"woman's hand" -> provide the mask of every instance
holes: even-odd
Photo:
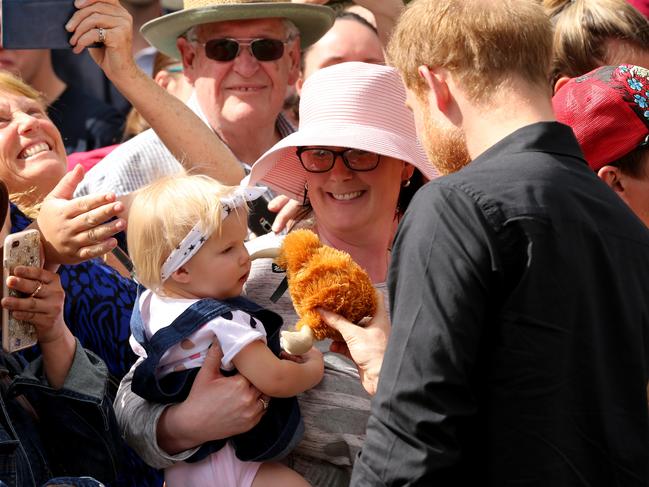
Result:
[[[119,0],[76,0],[74,6],[78,8],[66,25],[66,29],[73,34],[70,40],[74,53],[79,53],[84,49],[100,41],[100,28],[103,35],[103,47],[90,48],[89,52],[91,56],[112,81],[115,76],[124,77],[135,76],[139,72],[134,61],[132,51],[132,18],[126,9],[120,5]]]
[[[216,340],[209,350],[185,401],[168,407],[162,414],[158,423],[157,436],[159,445],[163,450],[172,455],[195,447],[208,441],[226,438],[248,431],[258,423],[266,409],[268,398],[262,395],[249,381],[239,374],[231,377],[224,377],[220,372],[220,365],[223,354]]]
[[[112,236],[126,228],[126,222],[122,217],[108,222],[112,218],[120,215],[124,210],[124,204],[117,201],[112,193],[93,195],[72,199],[74,190],[83,177],[83,171],[80,165],[65,176],[43,202],[36,224],[41,232],[47,268],[60,264],[73,264],[102,255],[116,247],[117,241]]]
[[[268,204],[268,209],[273,212],[277,213],[272,226],[272,231],[275,233],[279,233],[286,228],[290,228],[295,222],[295,218],[299,212],[301,207],[300,203],[283,195],[279,195],[272,199]]]
[[[362,384],[370,395],[375,395],[381,367],[390,332],[391,325],[385,308],[384,299],[380,293],[376,292],[378,305],[376,314],[365,327],[354,324],[337,314],[322,309],[318,310],[324,321],[330,326],[340,332],[345,342],[333,342],[330,347],[331,351],[345,355],[356,363]]]
[[[1,300],[2,307],[12,312],[15,318],[32,323],[35,327],[43,357],[43,365],[45,374],[52,388],[60,388],[63,384],[73,361],[76,348],[76,341],[64,321],[63,314],[65,294],[61,286],[59,276],[48,270],[34,267],[18,266],[14,270],[14,275],[8,277],[6,283],[9,288],[24,293],[27,297],[6,297]]]

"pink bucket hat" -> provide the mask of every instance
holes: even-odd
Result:
[[[406,93],[398,72],[393,67],[357,62],[347,62],[318,70],[305,81],[300,102],[300,125],[299,130],[278,142],[255,163],[249,176],[250,184],[261,183],[298,201],[302,201],[307,175],[296,154],[296,148],[302,146],[332,146],[364,150],[395,158],[412,164],[429,180],[439,175],[427,158],[416,136],[414,117],[405,105]]]

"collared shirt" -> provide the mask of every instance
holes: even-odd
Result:
[[[91,194],[111,191],[120,196],[130,193],[146,185],[163,176],[177,173],[183,168],[153,130],[149,129],[122,144],[97,164],[87,173],[75,192],[75,197]],[[276,127],[280,135],[284,137],[295,131],[293,127],[280,112],[276,122]],[[195,92],[187,102],[187,106],[204,122],[208,123],[207,118],[199,106]]]
[[[649,486],[649,415],[646,392],[649,375],[649,300],[646,292],[649,273],[649,231],[622,201],[587,166],[569,127],[544,121],[522,128],[503,139],[459,172],[430,182],[416,194],[397,233],[389,275],[392,329],[362,453],[355,465],[352,485],[459,486],[463,485],[548,487],[579,486]]]

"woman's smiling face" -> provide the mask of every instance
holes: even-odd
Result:
[[[66,172],[66,155],[60,132],[48,117],[42,104],[38,101],[25,96],[2,91],[0,95],[0,152],[2,159],[0,166],[0,178],[6,183],[10,193],[20,193],[36,188],[36,196],[41,199],[52,189]]]
[[[404,162],[387,156],[381,156],[377,167],[369,171],[353,171],[346,166],[339,155],[330,171],[319,173],[306,172],[309,199],[314,211],[319,229],[324,229],[337,235],[352,231],[356,233],[377,224],[377,220],[385,220],[387,216],[394,218],[399,193],[403,181],[409,178],[413,168]],[[322,147],[336,151],[345,150],[339,147]]]

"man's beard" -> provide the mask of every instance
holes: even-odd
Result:
[[[431,162],[438,170],[443,175],[448,175],[461,169],[471,161],[468,151],[464,134],[461,130],[456,127],[445,128],[433,121],[427,110],[424,110],[423,116],[424,128],[424,133],[419,135],[428,157]]]

